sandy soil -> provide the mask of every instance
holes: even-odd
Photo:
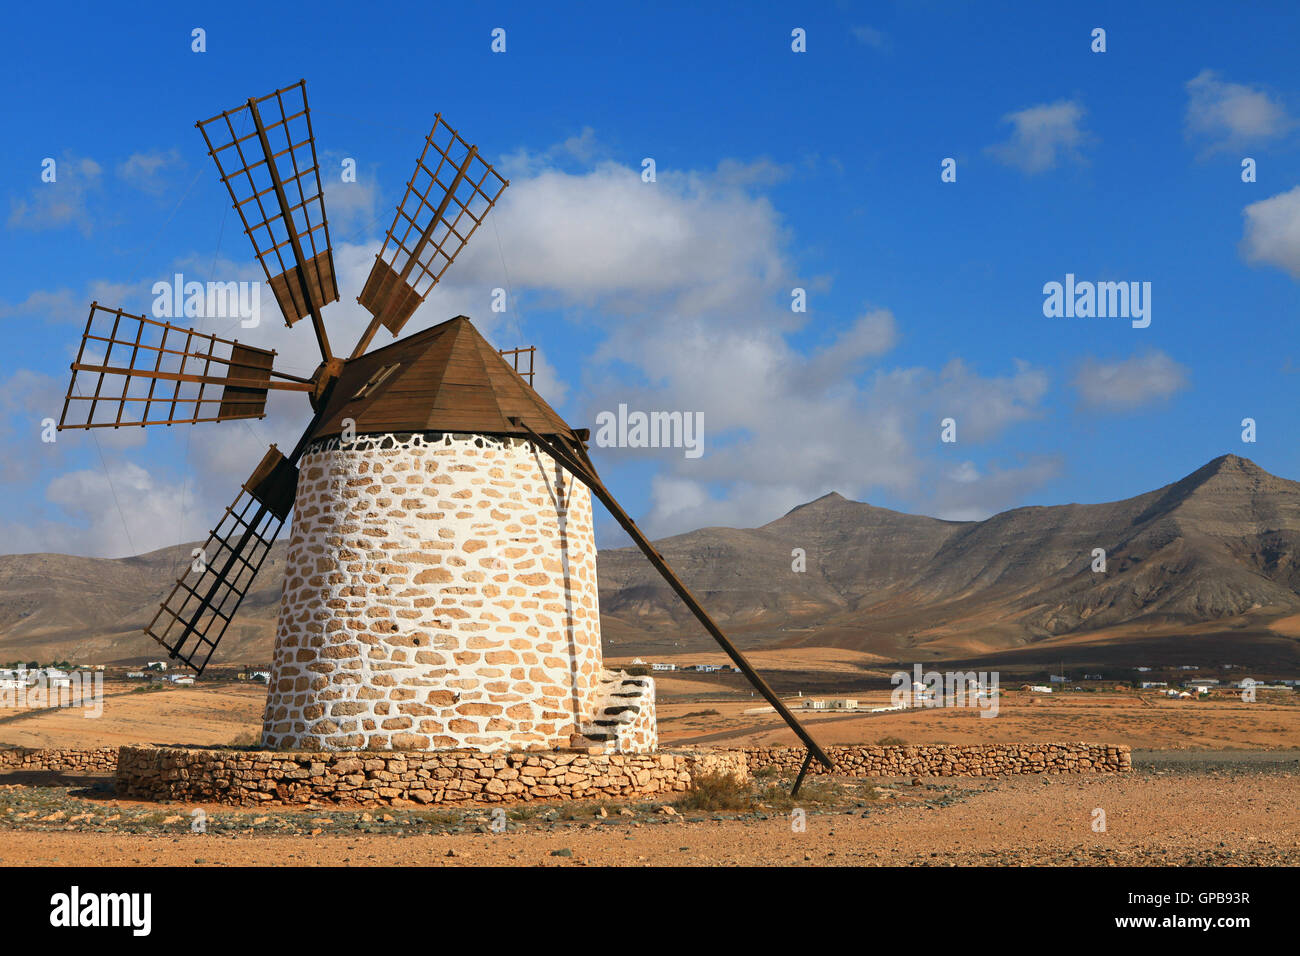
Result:
[[[1125,744],[1141,749],[1290,748],[1300,746],[1300,704],[1263,699],[1249,705],[1236,700],[1170,700],[1152,695],[1091,693],[1040,695],[1008,690],[1001,697],[997,717],[983,718],[977,708],[939,708],[870,715],[797,713],[818,742],[827,745],[869,742],[937,743],[1020,742],[1078,740]],[[665,702],[660,709],[660,732],[662,745],[709,744],[715,746],[766,744],[797,745],[797,739],[773,713],[757,716],[742,713],[763,703],[697,700]],[[858,702],[875,706],[888,704],[887,694],[862,694]]]
[[[259,733],[266,696],[265,686],[234,684],[199,685],[156,691],[139,689],[140,683],[105,683],[101,716],[89,718],[81,707],[28,711],[0,708],[0,741],[5,746],[36,747],[91,747],[179,741],[203,745],[231,744],[238,737]]]
[[[772,810],[761,817],[686,811],[671,817],[642,807],[635,817],[621,817],[615,804],[608,819],[593,818],[593,807],[580,808],[575,821],[515,820],[504,834],[486,833],[487,810],[476,811],[465,819],[472,832],[387,834],[332,832],[357,817],[334,811],[318,811],[301,825],[321,832],[271,835],[253,828],[279,824],[275,813],[209,808],[213,829],[201,834],[189,832],[190,808],[165,807],[170,823],[145,833],[79,832],[52,828],[24,829],[7,814],[0,826],[0,863],[50,865],[573,865],[1294,865],[1300,862],[1300,773],[1264,763],[1255,768],[1234,766],[1230,760],[1218,768],[1144,769],[1125,776],[1008,778],[982,781],[945,781],[912,786],[906,781],[874,781],[890,798],[833,800],[807,809],[806,832],[794,832],[787,812]],[[120,813],[130,808],[110,799],[99,803],[98,813]],[[1106,812],[1106,832],[1092,829],[1097,807]],[[250,827],[215,832],[221,819]]]
[[[1234,699],[1174,701],[1149,693],[1059,693],[1048,696],[1004,689],[996,718],[982,718],[977,708],[935,708],[902,713],[850,715],[796,711],[820,743],[827,745],[902,741],[907,744],[1060,741],[1085,741],[1127,744],[1138,749],[1286,749],[1300,747],[1300,706],[1295,693],[1246,704]],[[79,708],[33,712],[0,710],[0,742],[9,746],[44,747],[186,742],[208,746],[252,741],[259,734],[266,689],[253,685],[220,684],[134,693],[134,685],[106,685],[102,717],[88,720]],[[711,674],[691,677],[657,677],[659,731],[662,746],[706,744],[713,746],[798,743],[773,712],[744,714],[764,703]],[[840,657],[821,661],[832,672],[857,668],[860,656],[838,651]],[[887,691],[855,695],[863,705],[888,705]]]

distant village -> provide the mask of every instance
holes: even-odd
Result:
[[[686,672],[709,673],[724,671],[728,671],[741,674],[740,668],[734,665],[720,664],[706,664],[680,665],[673,663],[654,662],[649,664],[640,658],[635,658],[632,663],[633,668],[648,668],[654,672],[672,672],[677,671]]]
[[[193,686],[196,679],[187,672],[172,672],[168,661],[158,660],[131,667],[99,664],[75,665],[64,660],[44,666],[38,662],[12,662],[0,667],[0,691],[17,690],[39,686],[54,689],[70,687],[76,674],[102,674],[106,677],[141,682],[147,685],[168,686]],[[240,669],[212,668],[205,676],[205,680],[232,680],[265,684],[269,679],[269,670],[244,667]]]
[[[1279,678],[1266,681],[1246,676],[1240,678],[1200,676],[1212,669],[1191,664],[1174,666],[1139,665],[1110,674],[1091,672],[1078,677],[1048,673],[1044,682],[1005,680],[1006,686],[1037,694],[1098,691],[1153,691],[1167,698],[1188,699],[1230,695],[1236,697],[1246,690],[1281,692],[1293,692],[1300,688],[1300,678]],[[93,664],[80,666],[61,659],[50,664],[11,662],[0,667],[0,692],[40,686],[53,689],[70,687],[75,673],[102,673],[109,679],[136,681],[147,687],[193,686],[196,679],[187,672],[174,670],[169,661],[157,660],[133,666]],[[740,668],[730,663],[681,664],[661,661],[647,661],[638,657],[626,668],[633,673],[680,673],[684,674],[741,673]],[[267,684],[271,676],[268,668],[251,665],[214,666],[205,671],[204,682],[231,681]],[[799,706],[808,709],[859,710],[858,700],[848,698],[806,698],[798,691]],[[912,691],[921,702],[929,692],[922,685],[913,685]],[[1245,671],[1243,666],[1225,663],[1216,668],[1223,671]],[[984,693],[972,683],[970,694]],[[1179,679],[1180,673],[1196,674]]]
[[[1036,693],[1052,693],[1059,690],[1083,691],[1109,689],[1124,690],[1132,689],[1158,691],[1161,696],[1184,699],[1229,693],[1236,697],[1243,690],[1294,692],[1300,685],[1299,679],[1278,679],[1266,681],[1247,676],[1238,679],[1191,676],[1180,679],[1177,674],[1188,672],[1200,673],[1212,669],[1193,664],[1174,667],[1138,666],[1131,669],[1132,675],[1119,679],[1099,673],[1086,673],[1080,678],[1072,678],[1065,675],[1049,674],[1047,684],[1024,684],[1021,689]],[[1228,671],[1245,669],[1235,664],[1222,664],[1219,669]]]

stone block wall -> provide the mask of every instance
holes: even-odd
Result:
[[[589,800],[667,796],[687,791],[695,774],[726,774],[742,780],[748,777],[744,756],[734,751],[686,751],[645,754],[526,753],[486,754],[475,751],[431,753],[393,751],[293,753],[123,746],[118,763],[117,790],[118,797],[238,805],[320,804],[407,807],[552,800]]]
[[[116,770],[119,747],[101,747],[89,749],[65,748],[19,748],[0,750],[0,770],[56,771],[60,772],[112,773]]]
[[[591,717],[602,668],[594,536],[589,491],[550,459],[521,440],[457,434],[363,435],[346,444],[331,438],[309,448],[302,461],[263,734],[264,746],[289,749],[416,750],[467,748],[485,752],[563,748]]]
[[[1020,744],[845,746],[823,748],[834,764],[830,773],[846,776],[986,776],[1016,774],[1105,773],[1131,771],[1131,748],[1127,745],[1075,743]],[[756,773],[772,766],[789,775],[797,773],[807,752],[802,748],[785,747],[743,748],[749,772]],[[820,763],[814,760],[809,773],[827,773]]]

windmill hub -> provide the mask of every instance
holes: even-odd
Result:
[[[331,391],[341,374],[345,363],[342,359],[332,358],[321,363],[314,372],[311,380],[312,390],[309,394],[309,399],[313,410],[317,412],[328,399]]]

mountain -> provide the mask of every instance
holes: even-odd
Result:
[[[741,645],[828,645],[871,651],[893,661],[999,657],[1010,660],[1102,659],[1182,653],[1300,664],[1293,617],[1300,613],[1300,483],[1272,476],[1247,459],[1226,454],[1169,486],[1115,503],[1018,508],[978,522],[955,522],[904,514],[828,494],[756,529],[706,528],[655,542],[682,578]],[[154,656],[157,647],[140,633],[190,557],[190,544],[128,559],[100,560],[47,554],[0,556],[0,659],[126,660]],[[621,654],[712,650],[711,641],[637,550],[618,548],[599,554],[602,621],[609,653]],[[284,545],[279,544],[227,635],[219,659],[233,662],[269,660],[284,563]],[[1093,571],[1096,548],[1105,551],[1105,572]],[[800,550],[806,570],[793,570]]]

